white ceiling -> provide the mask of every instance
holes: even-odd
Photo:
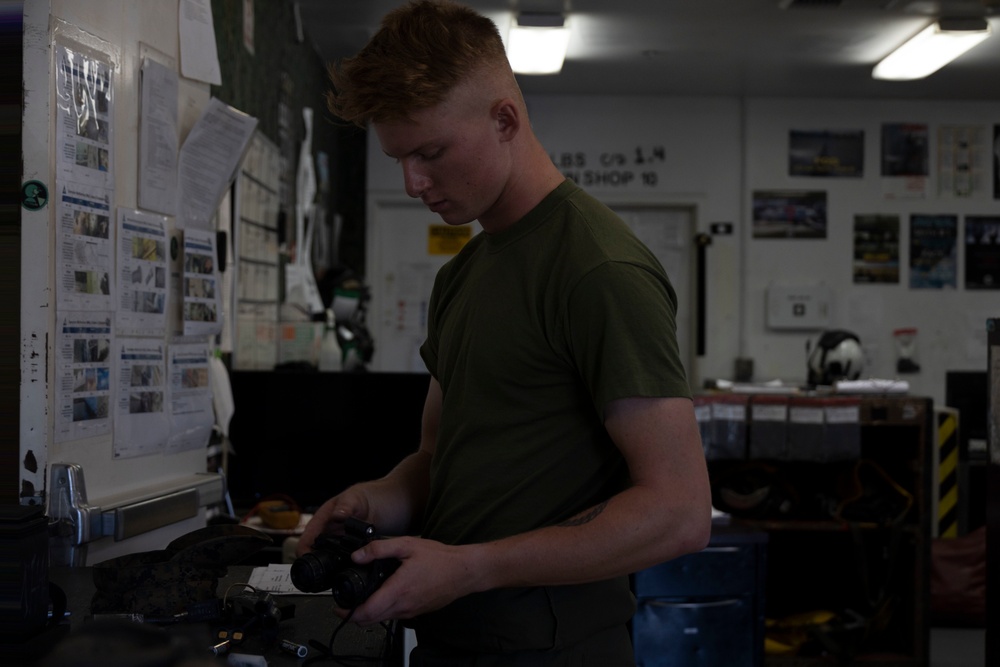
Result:
[[[504,33],[514,11],[565,11],[572,34],[566,64],[558,76],[519,76],[524,93],[775,96],[865,98],[1000,100],[1000,0],[468,0],[466,4],[493,18]],[[879,59],[937,17],[964,17],[972,15],[988,18],[995,35],[947,67],[921,81],[888,82],[871,80],[870,71]],[[403,0],[296,0],[305,32],[326,61],[354,54],[374,32],[382,15]]]

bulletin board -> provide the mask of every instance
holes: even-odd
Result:
[[[207,113],[217,113],[216,137],[251,120],[211,98],[209,82],[192,74],[190,51],[182,62],[179,44],[184,41],[183,18],[188,16],[211,35],[211,10],[207,0],[148,3],[55,1],[24,4],[24,69],[25,89],[22,138],[24,160],[22,182],[33,184],[40,207],[22,207],[21,282],[20,502],[27,504],[50,503],[55,493],[47,476],[54,464],[80,466],[85,474],[88,503],[98,508],[145,496],[206,472],[206,445],[215,422],[210,373],[213,338],[220,322],[216,238],[209,213],[197,219],[193,206],[206,192],[193,189],[183,148],[193,146]],[[89,555],[90,563],[125,552],[162,546],[165,540],[204,525],[203,514],[131,540],[94,542]],[[221,162],[242,158],[218,148]]]

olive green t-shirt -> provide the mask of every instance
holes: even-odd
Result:
[[[615,214],[567,179],[516,225],[499,234],[479,234],[439,272],[430,301],[427,340],[420,350],[431,374],[442,384],[443,402],[424,535],[450,543],[483,542],[562,521],[616,493],[627,481],[623,459],[603,428],[603,410],[611,400],[637,396],[689,396],[690,392],[679,357],[675,333],[676,296],[660,263]]]
[[[564,521],[620,492],[629,483],[625,461],[603,427],[603,411],[612,400],[629,397],[690,397],[690,391],[679,355],[675,332],[676,296],[661,264],[613,212],[567,179],[517,224],[498,234],[479,234],[438,272],[430,301],[427,338],[420,353],[444,393],[435,454],[431,466],[431,486],[422,535],[449,544],[485,542]],[[630,597],[621,580],[596,585]]]

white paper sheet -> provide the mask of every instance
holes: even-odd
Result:
[[[223,103],[212,97],[185,140],[180,152],[179,171],[178,228],[191,228],[208,229],[226,190],[232,181],[256,128],[257,120]]]
[[[138,179],[138,207],[169,215],[175,215],[177,207],[177,166],[179,139],[178,134],[178,77],[175,71],[147,57],[143,64],[141,90]]]
[[[330,591],[323,591],[316,593],[305,593],[297,589],[292,582],[290,575],[291,564],[273,564],[254,568],[247,583],[258,591],[265,591],[277,595],[330,595]]]
[[[108,434],[112,429],[111,406],[112,396],[113,333],[111,311],[99,312],[64,312],[57,316],[55,355],[55,387],[56,409],[54,440],[58,442]]]
[[[181,283],[183,302],[182,316],[183,320],[183,336],[215,335],[222,331],[221,313],[220,282],[216,264],[216,237],[214,232],[191,229],[184,231],[183,273]]]
[[[117,340],[116,353],[115,385],[117,390],[114,413],[115,424],[113,454],[115,458],[126,458],[151,454],[163,451],[169,434],[169,420],[165,402],[166,396],[165,363],[166,355],[165,344],[161,339],[121,338]]]
[[[221,434],[224,438],[228,438],[229,434],[228,430],[231,419],[235,411],[235,406],[228,371],[223,361],[216,356],[212,356],[209,360],[209,377],[216,423]]]
[[[58,46],[56,50],[56,140],[57,182],[78,182],[109,188],[114,181],[114,154],[113,133],[114,103],[112,70],[109,64],[86,56],[65,46]]]
[[[172,344],[168,351],[170,434],[167,444],[167,452],[172,453],[207,447],[215,420],[209,374],[210,351],[207,343]]]
[[[169,293],[167,279],[169,268],[168,263],[169,241],[167,234],[167,222],[166,217],[143,213],[137,210],[120,208],[118,212],[118,309],[116,315],[116,325],[119,333],[130,335],[152,335],[162,337],[166,334],[166,316]]]
[[[178,7],[179,15],[178,29],[179,31],[181,58],[181,72],[183,76],[215,85],[221,85],[221,75],[210,0],[180,0]]]
[[[59,186],[56,265],[57,277],[57,301],[59,310],[86,310],[109,311],[114,308],[113,253],[114,235],[111,214],[112,191],[102,187],[71,183],[64,183]]]

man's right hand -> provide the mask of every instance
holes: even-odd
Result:
[[[315,513],[305,527],[296,548],[296,555],[300,556],[311,550],[315,540],[319,535],[324,533],[336,535],[344,534],[344,521],[351,516],[366,521],[370,521],[370,505],[368,496],[364,489],[365,485],[361,484],[350,487],[338,495],[326,501]]]

